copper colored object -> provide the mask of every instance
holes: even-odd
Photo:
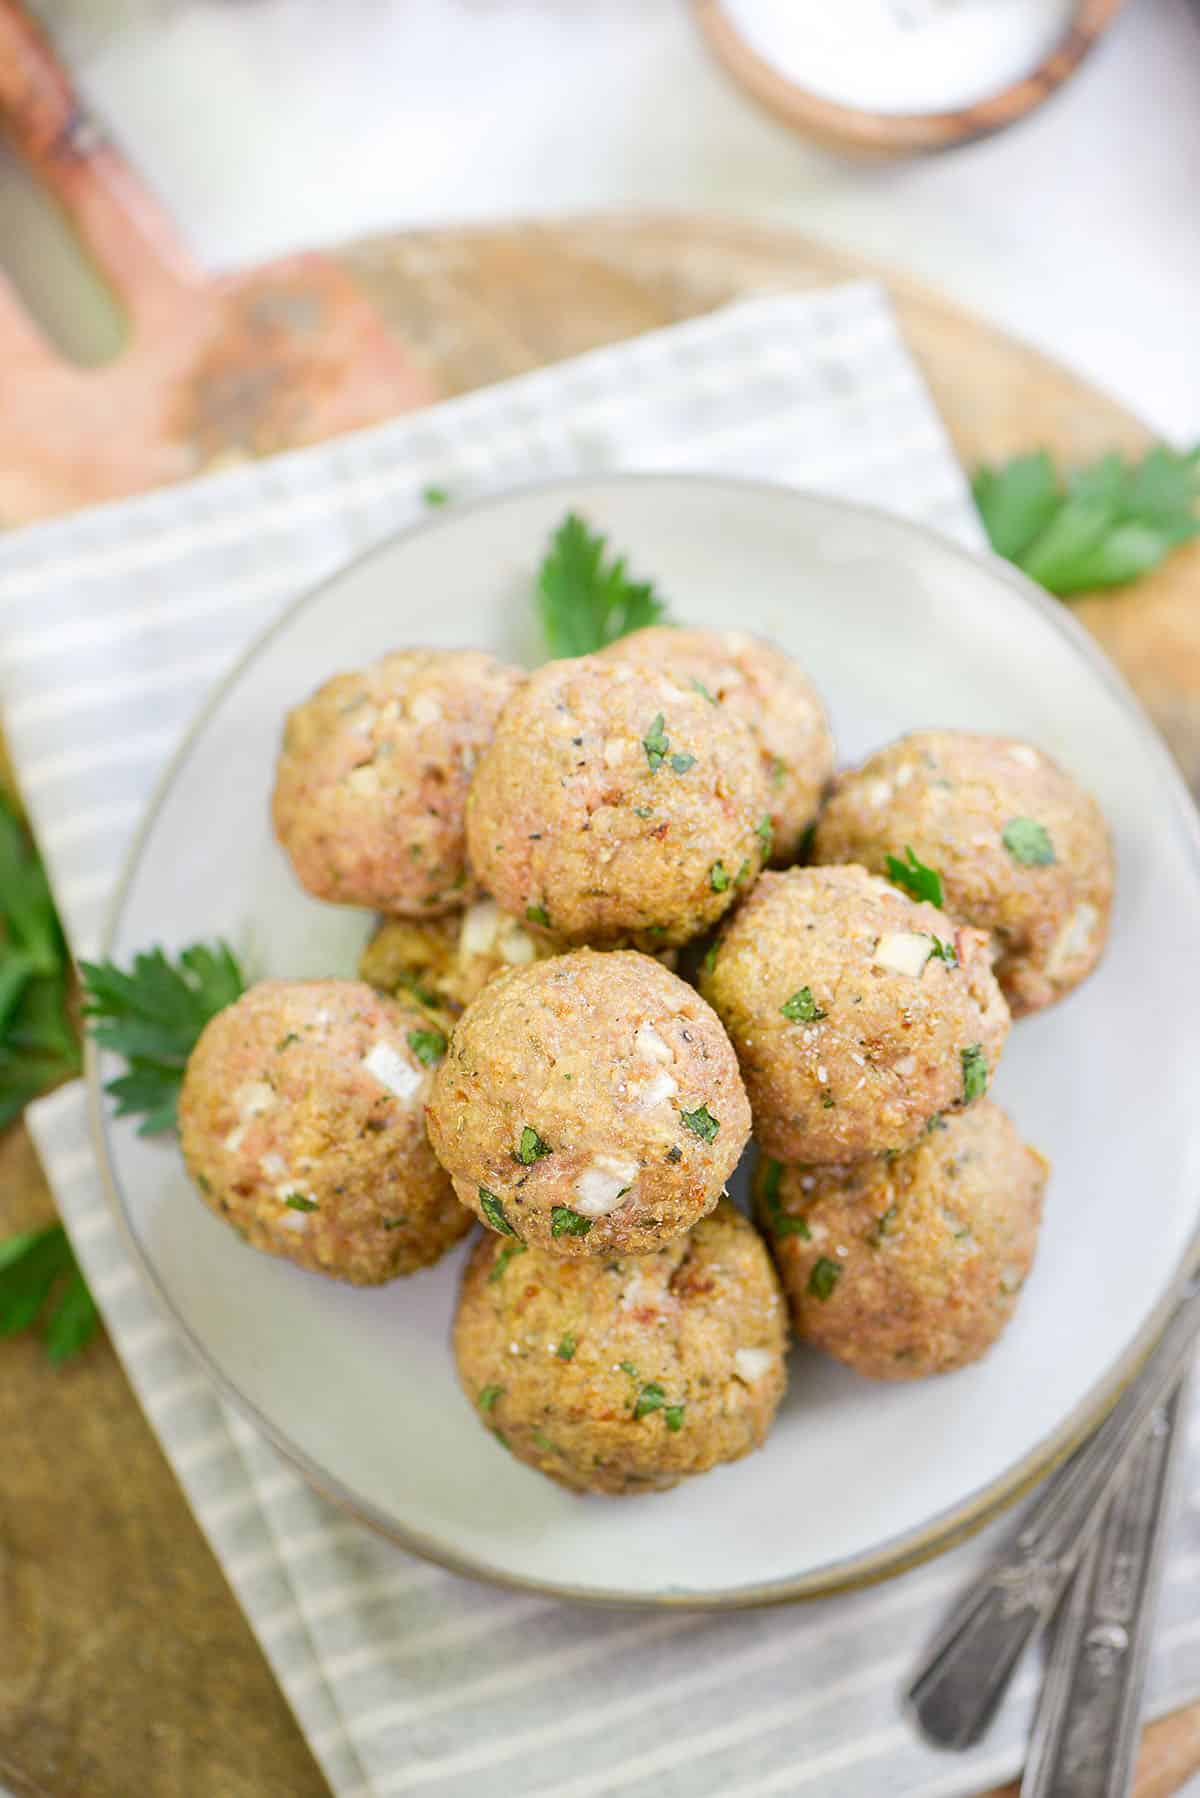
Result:
[[[736,81],[754,98],[792,129],[830,148],[882,157],[952,148],[999,131],[1031,113],[1072,75],[1115,17],[1126,0],[1078,0],[1068,32],[1041,64],[1021,79],[978,102],[945,111],[886,114],[836,102],[809,91],[784,76],[745,39],[731,21],[722,0],[692,0],[697,20],[714,54]]]
[[[29,520],[193,475],[217,465],[318,441],[427,403],[439,395],[433,377],[390,334],[363,293],[328,256],[296,254],[242,274],[210,277],[193,263],[164,214],[83,108],[44,38],[12,0],[0,0],[0,129],[46,190],[60,203],[128,317],[129,339],[124,352],[104,368],[82,369],[62,360],[40,334],[0,274],[0,519]]]

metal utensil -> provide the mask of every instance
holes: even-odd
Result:
[[[1186,1403],[1186,1381],[1154,1418],[1119,1479],[1103,1519],[1077,1571],[1056,1626],[1021,1790],[1022,1798],[1124,1798],[1131,1786],[1149,1644],[1184,1430],[1179,1416]]]
[[[1095,1436],[1050,1480],[1025,1517],[1013,1540],[958,1601],[927,1650],[904,1697],[907,1708],[926,1738],[940,1746],[965,1750],[985,1734],[1025,1649],[1050,1619],[1097,1526],[1129,1453],[1185,1373],[1200,1333],[1200,1284],[1193,1282],[1142,1370]]]

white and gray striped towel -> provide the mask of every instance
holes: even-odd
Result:
[[[767,1798],[772,1793],[844,1798],[934,1798],[975,1791],[1018,1766],[1033,1682],[1029,1673],[985,1746],[964,1760],[942,1758],[916,1743],[898,1714],[895,1691],[922,1638],[981,1550],[976,1544],[881,1588],[790,1610],[707,1617],[591,1611],[478,1586],[413,1560],[332,1511],[214,1392],[133,1271],[93,1171],[80,1090],[71,1087],[34,1107],[30,1122],[71,1234],[137,1394],[339,1798],[472,1798],[480,1788],[504,1798]],[[286,602],[417,515],[426,484],[444,485],[457,499],[555,473],[613,468],[701,468],[759,474],[888,506],[970,542],[980,541],[964,482],[882,294],[857,285],[809,297],[767,296],[341,441],[0,538],[0,695],[9,742],[76,952],[93,950],[114,876],[152,783],[209,686]],[[1200,1691],[1200,1625],[1193,1584],[1200,1565],[1200,1508],[1190,1505],[1176,1530],[1151,1675],[1151,1700],[1160,1709]]]

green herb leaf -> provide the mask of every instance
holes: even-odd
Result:
[[[555,1352],[558,1359],[568,1362],[572,1360],[576,1352],[577,1344],[574,1333],[568,1332],[563,1335],[558,1344]]]
[[[695,763],[696,758],[692,755],[685,753],[671,754],[670,761],[671,768],[678,774],[686,773]]]
[[[840,1263],[822,1256],[818,1258],[811,1269],[808,1284],[808,1291],[815,1297],[824,1302],[830,1298],[842,1274],[842,1267]]]
[[[544,1141],[535,1129],[528,1125],[523,1128],[515,1158],[522,1164],[528,1166],[533,1164],[538,1160],[552,1154],[551,1146]]]
[[[487,1283],[491,1284],[500,1280],[511,1260],[525,1252],[527,1245],[519,1240],[504,1243],[496,1256],[493,1267],[487,1277]]]
[[[422,491],[422,501],[428,508],[436,508],[444,506],[449,503],[451,495],[446,488],[436,485],[426,485]]]
[[[811,1240],[811,1231],[805,1218],[801,1215],[790,1213],[783,1208],[780,1193],[783,1168],[778,1161],[764,1161],[760,1181],[760,1194],[767,1213],[768,1227],[775,1236],[781,1238],[793,1235],[805,1240]]]
[[[663,620],[666,609],[651,583],[637,583],[628,576],[624,558],[607,559],[607,542],[603,535],[591,532],[581,518],[571,512],[556,531],[538,575],[538,607],[545,641],[552,657],[571,657],[592,653],[624,635]]]
[[[61,1223],[40,1230],[21,1233],[0,1243],[0,1337],[15,1334],[40,1324],[42,1338],[49,1358],[58,1365],[78,1352],[93,1335],[99,1318]]]
[[[160,948],[136,955],[128,973],[111,962],[79,964],[86,994],[85,1013],[94,1042],[125,1057],[129,1072],[108,1083],[106,1091],[116,1100],[116,1115],[141,1115],[140,1136],[175,1128],[178,1096],[187,1060],[203,1028],[214,1015],[235,1001],[243,990],[242,974],[230,949],[222,941],[212,945],[192,944],[172,963]]]
[[[709,1143],[714,1142],[720,1127],[719,1121],[703,1104],[692,1112],[680,1111],[681,1122],[698,1137]]]
[[[1060,597],[1135,580],[1200,531],[1196,502],[1200,496],[1200,449],[1182,454],[1158,445],[1134,463],[1114,453],[1059,477],[1045,451],[978,471],[972,487],[992,547]]]
[[[501,1200],[482,1185],[479,1189],[480,1208],[485,1218],[492,1228],[501,1234],[516,1238],[518,1234],[508,1220]]]
[[[719,893],[726,891],[731,884],[731,878],[722,861],[718,860],[709,869],[709,880],[712,891]]]
[[[941,878],[938,872],[922,863],[910,846],[906,846],[904,862],[890,852],[886,857],[888,881],[904,889],[916,900],[929,902],[940,908],[944,902]]]
[[[665,733],[665,722],[663,713],[658,713],[655,718],[647,734],[643,739],[643,745],[650,770],[654,772],[659,769],[669,750],[669,739]]]
[[[435,1029],[415,1030],[408,1033],[407,1040],[409,1046],[420,1061],[427,1067],[434,1066],[443,1059],[447,1048],[447,1039],[442,1031]]]
[[[989,1079],[989,1069],[985,1052],[979,1044],[961,1050],[961,1063],[963,1076],[964,1102],[969,1103],[986,1093]]]
[[[404,1216],[398,1216],[382,1219],[382,1226],[385,1231],[391,1231],[405,1226],[409,1220]]]
[[[633,1415],[636,1421],[664,1407],[667,1397],[661,1385],[652,1382],[643,1385],[636,1398]]]
[[[477,1401],[479,1408],[485,1413],[491,1412],[499,1398],[504,1394],[506,1388],[498,1384],[488,1384],[481,1389]]]
[[[765,815],[755,827],[755,831],[762,845],[762,853],[765,861],[769,859],[773,848],[774,828],[770,815]]]
[[[827,1016],[827,1012],[816,1003],[809,986],[802,986],[780,1008],[781,1014],[791,1022],[808,1022],[819,1021]]]
[[[694,676],[690,676],[690,683],[694,690],[714,706],[719,702],[701,680]]]
[[[1012,858],[1022,864],[1029,866],[1044,866],[1054,864],[1055,852],[1049,833],[1039,821],[1025,817],[1018,817],[1009,821],[1002,833],[1002,842]]]
[[[564,1236],[585,1237],[591,1230],[593,1221],[570,1208],[559,1205],[551,1208],[551,1235],[556,1239]]]
[[[317,1202],[300,1193],[289,1193],[285,1198],[284,1202],[287,1207],[299,1212],[308,1213],[315,1212],[319,1208]]]
[[[682,1404],[671,1406],[664,1406],[663,1411],[664,1420],[670,1432],[677,1433],[683,1426],[686,1405]]]
[[[525,916],[528,921],[546,928],[550,927],[550,919],[549,914],[545,906],[540,904],[531,904],[526,906]]]
[[[943,940],[932,934],[930,940],[932,945],[929,959],[939,959],[947,965],[952,967],[958,965],[957,953],[952,943]]]
[[[618,1363],[619,1370],[634,1378],[638,1378],[638,1371],[635,1365],[630,1361],[624,1360]]]
[[[711,974],[715,968],[720,947],[719,940],[714,940],[709,946],[705,953],[701,963],[702,973]]]
[[[888,1233],[891,1226],[898,1214],[898,1206],[893,1203],[886,1208],[884,1212],[879,1215],[868,1236],[868,1240],[871,1246],[879,1246]]]

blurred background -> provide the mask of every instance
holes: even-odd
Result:
[[[765,113],[713,58],[683,0],[277,0],[39,0],[35,7],[97,115],[161,198],[198,259],[216,270],[247,264],[299,246],[333,244],[377,229],[600,209],[699,208],[782,223],[921,276],[952,297],[1037,343],[1119,395],[1161,433],[1181,439],[1200,431],[1200,361],[1193,322],[1200,277],[1200,13],[1193,0],[1130,0],[1073,79],[1035,113],[1001,134],[940,155],[864,163],[815,146]],[[95,291],[86,291],[18,169],[0,162],[0,259],[53,330],[85,359],[101,358],[115,326]]]

